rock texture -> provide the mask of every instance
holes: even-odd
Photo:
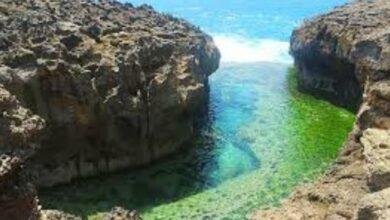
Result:
[[[138,213],[135,211],[134,210],[132,211],[127,210],[121,207],[116,207],[112,209],[111,212],[107,213],[103,218],[103,220],[142,220]]]
[[[295,59],[295,64],[299,71],[298,77],[300,89],[329,100],[344,107],[357,111],[357,120],[354,128],[345,144],[344,148],[332,168],[319,180],[314,183],[299,187],[278,209],[264,210],[254,213],[250,218],[257,219],[382,219],[390,219],[389,207],[390,199],[388,192],[390,185],[390,36],[390,0],[377,0],[375,1],[355,1],[341,7],[336,8],[329,13],[305,22],[303,26],[294,31],[291,40],[291,52]]]
[[[364,149],[364,154],[366,161],[366,166],[368,173],[368,181],[370,188],[374,190],[378,190],[390,187],[390,130],[372,129],[368,129],[362,134],[361,141],[363,145]]]
[[[389,219],[390,215],[390,204],[389,200],[390,196],[390,187],[379,192],[376,192],[368,195],[363,198],[361,203],[359,206],[357,218],[360,219]]]
[[[134,7],[130,4],[122,4],[111,1],[102,1],[98,2],[83,0],[68,1],[62,0],[34,0],[30,1],[4,0],[0,2],[0,83],[29,111],[46,121],[47,126],[38,151],[32,158],[29,168],[34,171],[39,185],[50,186],[58,183],[67,182],[76,177],[94,175],[123,168],[144,165],[176,151],[194,136],[197,115],[204,105],[207,97],[208,76],[218,68],[220,55],[211,38],[187,22],[167,15],[157,13],[149,6]],[[11,138],[5,133],[1,133],[3,143]],[[21,119],[21,124],[30,122]]]
[[[41,210],[39,214],[39,220],[80,220],[83,218],[69,214],[62,211],[56,210]]]
[[[98,217],[98,219],[107,220],[143,220],[140,216],[137,211],[133,210],[133,211],[128,210],[122,207],[114,207],[110,212],[104,213],[100,213],[102,214]],[[42,210],[39,212],[38,219],[41,220],[80,220],[83,218],[58,210]]]
[[[34,114],[22,105],[18,99],[8,91],[0,83],[0,175],[0,219],[34,219],[38,212],[38,209],[35,189],[31,183],[28,174],[23,169],[24,163],[33,156],[39,146],[39,142],[46,125],[44,119]]]
[[[124,168],[144,165],[170,154],[185,146],[195,135],[197,118],[206,104],[208,92],[208,76],[218,68],[220,55],[211,38],[186,21],[156,12],[149,6],[134,7],[130,4],[121,4],[114,1],[64,0],[1,0],[0,5],[0,219],[37,219],[39,210],[33,183],[43,186],[48,186],[69,181],[76,177],[89,176]],[[57,211],[41,211],[40,219],[63,219],[76,218]]]

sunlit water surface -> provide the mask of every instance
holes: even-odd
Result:
[[[291,68],[291,59],[288,55],[288,46],[287,39],[292,29],[305,17],[321,12],[346,1],[338,0],[324,1],[286,0],[242,1],[236,0],[192,1],[145,1],[137,0],[136,3],[149,2],[159,10],[172,13],[187,19],[213,34],[222,52],[223,61],[220,69],[210,77],[210,97],[208,118],[194,147],[177,155],[150,167],[136,171],[123,171],[113,175],[79,181],[67,186],[61,186],[41,191],[40,195],[43,205],[47,208],[57,208],[92,219],[99,218],[101,212],[105,212],[118,205],[139,210],[145,219],[241,219],[256,208],[275,206],[292,191],[297,184],[309,181],[321,174],[335,158],[352,125],[354,118],[353,114],[323,101],[312,98],[297,91],[295,74]]]

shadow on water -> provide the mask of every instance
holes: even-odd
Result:
[[[47,209],[60,209],[86,218],[101,212],[106,212],[115,206],[121,206],[131,209],[136,209],[141,212],[165,203],[169,203],[214,187],[227,180],[259,168],[260,164],[259,159],[250,147],[250,145],[237,134],[242,124],[249,121],[253,108],[246,106],[249,102],[256,102],[258,98],[249,92],[251,88],[240,87],[246,83],[238,83],[229,90],[217,80],[211,80],[211,88],[209,92],[209,100],[205,109],[205,116],[199,119],[198,136],[195,141],[179,153],[157,162],[153,165],[136,170],[123,170],[118,172],[97,177],[76,180],[70,184],[57,186],[40,190],[40,196],[43,207]]]
[[[161,161],[156,164],[141,170],[125,170],[109,175],[104,175],[94,178],[88,178],[74,181],[72,184],[58,186],[40,190],[40,196],[42,203],[45,208],[53,208],[60,209],[75,214],[80,215],[84,218],[97,213],[109,211],[113,206],[122,206],[142,212],[160,204],[172,202],[199,192],[216,186],[223,181],[254,169],[259,166],[258,160],[250,150],[250,148],[242,144],[238,147],[234,147],[233,151],[239,152],[243,157],[247,157],[248,165],[245,167],[239,167],[233,172],[221,174],[218,170],[222,168],[215,158],[221,149],[214,149],[215,137],[209,136],[203,140],[199,140],[193,148],[186,150],[175,156],[172,156]]]
[[[255,208],[277,205],[281,199],[286,197],[297,184],[313,179],[326,169],[337,154],[338,150],[351,128],[354,118],[353,114],[322,101],[297,91],[296,73],[285,64],[263,63],[255,63],[247,65],[225,64],[210,78],[209,102],[206,117],[200,120],[199,136],[183,152],[143,169],[122,171],[115,174],[82,180],[67,185],[40,190],[40,198],[44,207],[60,209],[91,219],[98,217],[100,212],[105,212],[118,205],[131,209],[137,209],[145,219],[220,219],[224,218],[241,219]]]

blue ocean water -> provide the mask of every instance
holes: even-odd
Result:
[[[305,19],[327,11],[336,6],[344,4],[348,0],[237,0],[134,0],[131,2],[136,5],[145,4],[152,5],[156,10],[172,14],[185,19],[198,26],[203,30],[213,36],[222,53],[222,60],[226,62],[248,62],[263,61],[291,63],[292,59],[288,55],[288,41],[293,28],[298,26]]]
[[[89,180],[73,186],[64,186],[44,193],[40,196],[46,208],[58,208],[93,219],[99,218],[99,214],[119,205],[140,211],[144,219],[242,219],[255,209],[276,205],[291,192],[296,185],[305,181],[310,181],[324,171],[335,157],[352,126],[354,119],[353,114],[328,103],[298,92],[294,72],[288,69],[292,66],[292,58],[288,55],[290,34],[303,20],[329,10],[335,6],[345,4],[347,0],[259,0],[255,1],[233,0],[132,0],[131,3],[138,5],[145,3],[152,5],[156,10],[172,14],[190,21],[212,35],[222,54],[222,62],[219,70],[209,77],[210,87],[209,118],[194,148],[167,160],[142,170],[134,171],[125,171],[107,178]]]

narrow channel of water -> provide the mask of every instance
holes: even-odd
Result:
[[[136,3],[147,2],[155,6],[159,10],[169,12],[187,19],[213,34],[222,52],[223,62],[220,69],[210,77],[210,93],[209,120],[196,143],[196,147],[151,167],[137,171],[124,171],[113,175],[79,181],[71,185],[52,188],[40,192],[40,198],[45,208],[57,208],[92,219],[98,218],[100,212],[105,212],[118,205],[139,210],[145,219],[241,219],[255,208],[276,205],[291,192],[296,185],[311,180],[321,174],[335,158],[354,121],[354,115],[347,111],[297,91],[295,75],[288,52],[288,38],[291,31],[303,18],[326,10],[345,1],[341,0],[320,1],[310,0],[252,1],[232,0],[194,1],[152,0],[148,1],[136,0]]]
[[[296,89],[296,82],[293,71],[288,71],[289,65],[267,63],[246,64],[225,64],[210,79],[210,95],[209,126],[206,126],[194,149],[181,154],[157,165],[135,172],[123,172],[113,175],[81,181],[69,186],[56,187],[42,192],[40,197],[45,207],[62,209],[91,218],[99,216],[99,212],[104,212],[117,205],[138,209],[146,219],[202,219],[203,217],[240,219],[253,209],[262,206],[276,205],[282,198],[286,197],[297,184],[310,180],[320,174],[336,156],[354,120],[353,114],[330,104],[300,93]]]

